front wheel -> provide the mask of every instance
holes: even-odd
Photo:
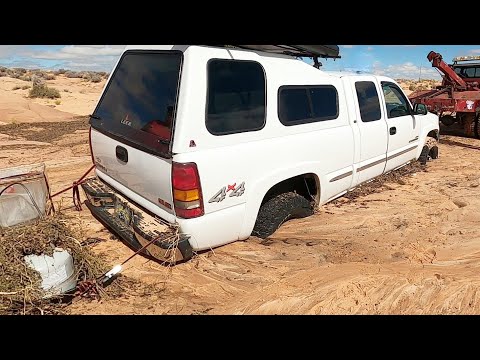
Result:
[[[260,208],[252,234],[264,239],[271,235],[286,221],[290,219],[307,217],[313,214],[313,208],[310,202],[304,197],[293,192],[289,192],[280,194],[266,201]]]
[[[426,141],[419,158],[418,160],[422,165],[426,165],[427,161],[430,159],[437,159],[439,156],[438,142],[435,138],[429,137],[427,137]]]

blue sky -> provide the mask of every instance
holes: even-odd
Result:
[[[439,79],[441,78],[436,69],[432,68],[426,57],[431,50],[441,54],[447,63],[451,63],[453,58],[457,56],[472,55],[480,55],[480,45],[380,45],[340,45],[340,54],[343,58],[333,61],[330,59],[322,61],[324,70],[345,71],[362,71],[384,75],[397,79],[402,78],[418,79],[421,71],[421,78],[430,79]]]
[[[453,57],[463,55],[480,55],[480,45],[347,45],[340,45],[340,54],[342,58],[335,61],[330,59],[322,61],[324,70],[347,71],[362,71],[385,75],[395,78],[407,78],[418,79],[421,73],[422,78],[440,79],[438,73],[430,64],[426,58],[428,52],[432,50],[441,53],[447,62],[451,62]],[[6,45],[2,45],[0,49],[0,65],[10,67],[22,67],[33,68],[85,70],[111,71],[125,45]]]

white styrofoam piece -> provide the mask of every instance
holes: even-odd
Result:
[[[77,281],[75,276],[72,256],[66,251],[60,248],[56,248],[52,256],[44,255],[31,255],[25,256],[25,260],[30,267],[39,272],[42,278],[42,288],[50,294],[55,295],[64,293],[74,289],[76,287]]]

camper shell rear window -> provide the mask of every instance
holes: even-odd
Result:
[[[173,132],[183,55],[181,51],[146,51],[132,50],[124,53],[112,75],[104,93],[89,121],[93,128],[122,142],[153,154],[165,157],[170,157],[171,142],[173,138]]]

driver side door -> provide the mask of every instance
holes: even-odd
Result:
[[[382,82],[382,89],[387,118],[387,132],[388,137],[387,158],[385,172],[392,170],[408,162],[416,157],[416,151],[418,144],[415,134],[417,134],[419,125],[413,114],[413,110],[407,98],[403,92],[396,84],[389,82]]]

